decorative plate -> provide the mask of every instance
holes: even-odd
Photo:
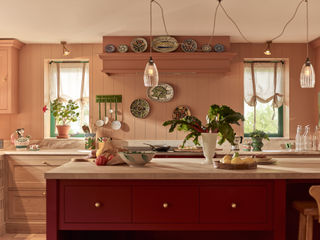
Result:
[[[176,107],[173,112],[172,115],[172,119],[176,119],[174,120],[180,119],[186,116],[191,116],[191,112],[189,108],[185,106],[181,105],[177,107]]]
[[[194,40],[190,39],[187,39],[183,41],[181,47],[184,52],[188,53],[195,52],[197,49],[197,44]]]
[[[171,52],[175,51],[178,47],[179,46],[178,41],[174,38],[170,36],[159,36],[152,40],[152,46],[155,51],[164,53],[165,52]]]
[[[217,52],[223,52],[224,50],[224,46],[221,44],[217,44],[214,46],[214,50]]]
[[[137,99],[133,101],[130,107],[130,111],[133,116],[137,118],[144,118],[149,114],[150,108],[150,107],[147,101],[143,99]]]
[[[119,51],[117,52],[124,53],[128,51],[128,46],[124,44],[120,44],[122,45],[119,45],[117,49]]]
[[[149,99],[155,102],[165,102],[170,101],[173,97],[174,93],[173,89],[170,85],[163,83],[159,83],[157,86],[153,87],[149,87],[147,90],[147,95]]]
[[[140,53],[144,52],[147,48],[148,45],[146,40],[143,38],[136,38],[132,40],[131,44],[131,48],[134,52],[139,53]]]
[[[115,46],[111,44],[107,44],[109,45],[106,45],[105,50],[107,53],[111,53],[115,51]]]
[[[211,45],[208,44],[204,44],[202,47],[202,51],[205,52],[211,52],[212,50],[212,49]]]

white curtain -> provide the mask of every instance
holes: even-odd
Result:
[[[66,102],[71,99],[79,104],[81,111],[84,105],[89,103],[89,63],[56,63],[52,62],[49,66],[49,79],[50,97],[50,101],[57,99],[61,102]],[[83,115],[81,112],[81,125],[83,121]]]
[[[284,98],[284,88],[283,63],[281,62],[274,63],[270,62],[254,62],[250,63],[244,63],[244,100],[249,106],[254,107],[254,129],[255,131],[256,113],[256,107],[257,101],[263,103],[267,103],[272,101],[272,105],[274,109],[282,106]]]

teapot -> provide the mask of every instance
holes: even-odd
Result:
[[[236,135],[235,138],[234,142],[235,144],[236,145],[231,145],[231,151],[239,151],[240,149],[240,144],[242,143],[243,137],[241,136]]]
[[[24,128],[19,128],[21,129],[17,129],[11,136],[11,141],[14,146],[15,144],[16,150],[26,150],[29,144],[29,140],[31,137],[32,136],[28,135],[25,137],[23,137],[24,132]],[[15,140],[14,136],[17,132],[18,136],[17,140],[16,138]]]

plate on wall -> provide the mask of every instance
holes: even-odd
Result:
[[[202,51],[208,53],[206,52],[211,52],[212,50],[212,49],[211,45],[207,44],[204,44],[202,47]]]
[[[178,48],[179,44],[177,40],[173,37],[169,36],[159,36],[152,40],[152,47],[155,51],[163,53],[168,52],[172,52],[176,50]]]
[[[196,51],[197,49],[197,44],[194,40],[190,39],[187,39],[183,41],[181,45],[182,50],[187,53],[191,53]]]
[[[136,38],[132,40],[131,45],[130,45],[132,50],[137,53],[141,53],[145,51],[146,51],[148,45],[146,40],[143,38],[139,38],[141,37],[137,38]]]
[[[191,116],[191,112],[189,108],[186,106],[181,105],[177,107],[176,107],[173,112],[172,115],[172,119],[176,119],[174,120],[180,119],[186,116]]]
[[[107,44],[109,45],[106,45],[105,50],[107,53],[113,53],[115,50],[115,46],[111,44]]]
[[[130,107],[130,111],[133,116],[137,118],[144,118],[148,115],[150,111],[150,107],[147,101],[143,99],[137,99],[132,102]]]
[[[117,52],[124,53],[128,51],[128,46],[124,44],[120,44],[122,45],[119,45],[117,49],[119,51]]]
[[[224,50],[224,46],[221,44],[216,44],[214,47],[215,52],[223,52]]]
[[[172,99],[174,95],[174,91],[172,87],[168,84],[164,83],[159,83],[157,86],[153,87],[149,87],[147,90],[147,95],[149,99],[155,102],[166,102],[171,100]]]

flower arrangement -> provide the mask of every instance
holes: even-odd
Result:
[[[163,123],[163,126],[171,125],[169,132],[173,132],[176,127],[178,131],[190,132],[185,138],[183,142],[182,147],[184,147],[185,142],[191,138],[194,138],[193,142],[197,145],[200,145],[198,138],[203,133],[218,133],[221,138],[218,143],[219,145],[223,144],[226,140],[234,146],[234,141],[235,135],[231,124],[235,124],[240,125],[238,121],[240,120],[245,121],[244,117],[241,113],[233,111],[231,108],[224,105],[220,107],[220,106],[215,104],[210,106],[207,118],[207,123],[204,127],[201,122],[198,118],[191,116],[187,116],[181,119],[177,120],[170,120]]]
[[[79,112],[75,111],[80,107],[74,101],[70,100],[65,104],[60,102],[57,98],[54,101],[50,103],[50,107],[49,108],[46,104],[43,108],[44,113],[48,110],[50,109],[50,111],[53,115],[55,119],[57,126],[59,123],[63,123],[59,125],[67,125],[71,122],[76,122],[78,117],[79,117]]]

